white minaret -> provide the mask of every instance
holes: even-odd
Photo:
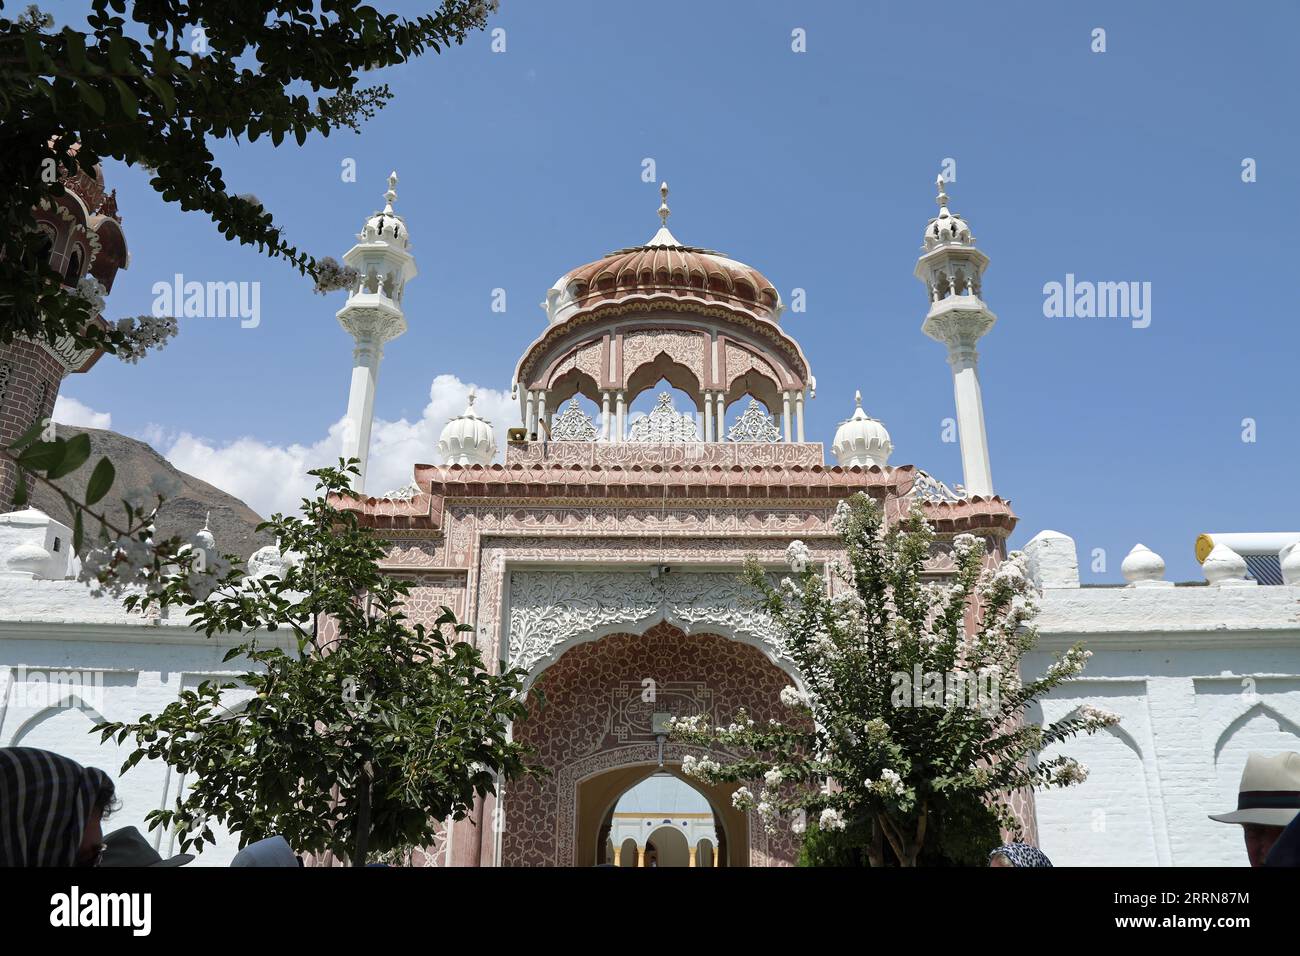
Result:
[[[393,211],[397,173],[389,175],[385,209],[368,217],[356,244],[344,256],[345,264],[358,272],[358,278],[350,290],[347,302],[336,316],[340,324],[355,339],[354,362],[343,439],[343,457],[360,459],[360,476],[355,482],[355,490],[364,492],[376,384],[385,343],[401,335],[408,327],[401,307],[405,283],[417,275],[417,268],[409,250],[409,237],[404,219]]]
[[[976,248],[968,223],[948,210],[942,175],[937,179],[939,213],[926,227],[923,249],[914,273],[927,286],[931,306],[921,328],[926,335],[946,345],[953,378],[965,490],[968,494],[988,497],[994,494],[978,369],[977,342],[997,321],[980,297],[982,274],[990,260]]]

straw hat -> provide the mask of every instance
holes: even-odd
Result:
[[[1237,810],[1221,814],[1211,814],[1210,818],[1219,822],[1284,827],[1300,813],[1300,752],[1283,752],[1272,755],[1250,752],[1243,773],[1239,789]]]

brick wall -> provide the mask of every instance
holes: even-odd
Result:
[[[64,368],[46,347],[28,340],[16,339],[7,346],[0,346],[0,442],[7,446],[13,443],[35,423],[51,417],[64,374]],[[0,510],[11,511],[18,471],[9,463],[0,458]]]

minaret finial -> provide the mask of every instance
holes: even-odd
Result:
[[[862,404],[862,398],[860,389],[855,391],[855,403],[857,408],[861,408]]]
[[[209,531],[210,519],[210,509],[205,516],[205,521],[202,531]]]
[[[658,210],[658,214],[661,220],[661,226],[665,227],[670,214],[670,210],[667,204],[667,199],[669,188],[666,181],[661,183],[660,189],[661,197],[661,204]]]
[[[938,193],[936,199],[936,203],[941,209],[946,207],[949,198],[945,189],[945,181],[943,175],[939,174],[936,178],[936,185]]]
[[[385,194],[386,206],[384,212],[390,215],[393,211],[392,206],[397,197],[395,189],[398,182],[398,177],[396,172],[392,171],[388,178],[388,189]]]

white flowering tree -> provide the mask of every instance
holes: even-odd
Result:
[[[1092,709],[1044,727],[1025,720],[1028,705],[1082,670],[1090,653],[1078,644],[1063,653],[1041,678],[1022,683],[1018,662],[1036,640],[1034,595],[1018,552],[994,569],[986,568],[984,542],[966,533],[952,542],[956,571],[942,583],[927,581],[924,567],[935,535],[918,509],[891,527],[878,504],[860,493],[839,505],[833,525],[843,540],[848,563],[832,565],[825,576],[803,543],[793,542],[786,554],[793,573],[774,588],[765,570],[752,562],[746,574],[780,633],[804,685],[781,693],[791,719],[759,725],[742,712],[727,727],[709,727],[704,715],[674,721],[673,738],[739,756],[734,759],[686,758],[683,771],[706,782],[740,782],[732,800],[743,810],[756,809],[767,829],[851,831],[861,834],[864,853],[871,865],[917,866],[923,851],[991,819],[1015,834],[1020,829],[1007,801],[1015,790],[1081,783],[1087,770],[1068,756],[1040,759],[1043,749],[1068,737],[1118,723],[1117,716]]]

